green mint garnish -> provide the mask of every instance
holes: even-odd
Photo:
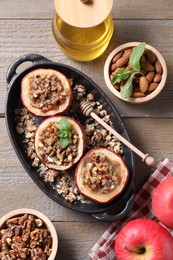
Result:
[[[59,143],[61,147],[62,149],[63,147],[63,149],[67,147],[70,141],[69,138],[60,138],[60,142]]]
[[[130,97],[132,93],[133,85],[133,81],[134,75],[139,73],[141,68],[140,67],[140,60],[144,52],[146,44],[145,42],[144,42],[135,47],[130,56],[129,61],[130,66],[132,69],[131,71],[122,69],[120,69],[114,74],[112,79],[111,82],[114,85],[121,82],[121,80],[126,80],[126,82],[121,91],[120,92],[121,95],[123,99]]]
[[[122,89],[120,93],[122,98],[125,98],[123,99],[130,97],[132,93],[133,85],[132,83],[134,75],[140,72],[133,72],[128,79]]]
[[[65,118],[62,118],[59,122],[59,129],[62,130],[71,130],[71,126],[69,121]]]
[[[130,66],[133,70],[140,71],[140,61],[141,57],[143,54],[145,49],[146,43],[144,42],[140,44],[136,47],[135,47],[130,56],[129,62]]]
[[[65,118],[62,118],[59,122],[59,132],[58,130],[57,134],[60,138],[60,145],[62,149],[63,147],[63,149],[67,147],[70,142],[72,134],[70,122]]]
[[[121,80],[124,80],[128,78],[130,74],[130,71],[121,69],[119,70],[118,70],[116,74],[115,73],[111,81],[111,82],[113,85],[117,83],[120,83]]]

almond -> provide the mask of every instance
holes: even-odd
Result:
[[[143,70],[148,71],[154,71],[155,69],[150,63],[146,62],[142,63],[141,62],[141,66]]]
[[[141,97],[145,97],[146,95],[144,93],[138,92],[133,92],[131,96],[132,97],[137,98]]]
[[[120,85],[120,91],[121,91],[124,85]]]
[[[159,61],[157,60],[156,59],[155,66],[156,71],[158,74],[162,74],[163,70],[161,65]]]
[[[145,76],[147,73],[148,72],[144,70],[140,70],[140,73]]]
[[[155,76],[155,74],[152,70],[151,72],[148,72],[146,76],[147,79],[150,84],[153,80]]]
[[[128,58],[129,58],[132,52],[132,49],[127,49],[126,51],[125,49],[123,56],[127,57]]]
[[[142,55],[140,61],[142,63],[146,62],[144,61],[146,60],[144,55]]]
[[[162,76],[160,74],[156,74],[153,80],[154,83],[159,83],[161,80]]]
[[[116,64],[117,63],[113,63],[111,66],[111,72],[115,71],[117,67]]]
[[[155,54],[150,50],[146,50],[146,55],[151,64],[155,64],[154,63],[156,60],[157,59]]]
[[[138,87],[134,87],[133,90],[133,92],[140,92],[140,88]]]
[[[125,84],[125,80],[121,80],[120,83],[120,91],[121,91]]]
[[[114,56],[112,62],[115,63],[121,56],[122,58],[123,53],[124,52],[120,52]]]
[[[148,88],[148,92],[152,92],[153,91],[157,88],[158,84],[159,83],[150,83]]]
[[[148,88],[148,81],[145,76],[141,76],[143,77],[140,77],[139,84],[141,93],[142,92],[143,93],[147,92]]]
[[[134,75],[133,82],[134,87],[140,86],[139,85],[139,78],[135,76]]]
[[[113,85],[115,89],[119,91],[120,90],[120,86],[117,82],[117,84]]]
[[[129,59],[128,56],[124,56],[124,54],[122,57],[118,59],[116,63],[115,63],[118,68],[121,67],[125,66],[127,64]]]

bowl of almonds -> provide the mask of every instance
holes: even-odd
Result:
[[[0,220],[0,259],[27,259],[54,260],[56,256],[58,248],[58,237],[55,228],[52,223],[45,215],[38,211],[31,209],[23,208],[25,209],[20,209],[14,210],[10,212],[3,216]]]
[[[156,97],[161,91],[165,85],[167,77],[167,67],[164,59],[162,55],[153,47],[149,45],[144,42],[132,42],[121,45],[113,50],[108,57],[105,63],[104,70],[104,75],[105,81],[107,86],[113,94],[122,100],[132,103],[143,103],[152,99]]]

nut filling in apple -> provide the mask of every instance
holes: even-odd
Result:
[[[48,168],[53,169],[60,170],[64,170],[72,166],[79,160],[83,153],[84,149],[84,135],[78,123],[72,119],[65,117],[53,117],[47,119],[41,124],[37,130],[35,138],[35,146],[37,154],[41,160]],[[60,125],[64,126],[64,119],[67,124],[66,128],[62,129]]]
[[[32,114],[39,116],[47,117],[48,116],[52,116],[56,114],[61,114],[67,110],[71,102],[72,94],[71,87],[69,81],[64,74],[58,71],[50,69],[39,69],[32,71],[26,75],[23,79],[21,83],[21,98],[24,105]]]
[[[47,128],[41,130],[40,133],[40,137],[39,141],[40,141],[38,149],[39,153],[45,161],[50,161],[48,162],[54,163],[58,165],[67,165],[71,162],[73,162],[76,157],[78,153],[77,151],[79,135],[75,132],[74,128],[72,131],[70,144],[67,148],[63,149],[60,145],[60,139],[57,134],[59,130],[58,125],[57,123],[50,123]]]
[[[103,148],[94,148],[87,153],[81,160],[76,169],[75,174],[75,181],[78,188],[81,193],[88,198],[96,202],[104,204],[110,202],[123,191],[127,183],[129,176],[129,172],[122,158],[111,151],[107,149]]]
[[[68,93],[67,89],[65,89],[58,77],[54,74],[53,73],[48,75],[44,74],[42,75],[36,74],[38,75],[29,78],[30,86],[29,97],[31,101],[32,106],[42,110],[43,111],[53,110],[58,108],[60,104],[64,103],[65,98]]]
[[[90,157],[86,158],[84,162],[84,167],[82,170],[81,176],[83,184],[89,189],[93,191],[98,191],[101,193],[107,193],[113,190],[120,182],[120,177],[121,179],[120,173],[118,170],[119,163],[117,162],[112,163],[106,155],[102,153],[97,154],[97,152]]]

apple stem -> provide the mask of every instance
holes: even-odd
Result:
[[[124,246],[125,249],[129,251],[134,253],[141,254],[145,253],[145,247],[140,247],[135,250],[133,250],[126,246]]]

